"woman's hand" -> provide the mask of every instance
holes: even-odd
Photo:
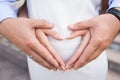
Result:
[[[97,58],[105,49],[109,47],[110,44],[114,39],[120,30],[120,23],[118,19],[112,15],[110,14],[105,14],[98,16],[88,20],[81,22],[79,22],[71,26],[70,29],[74,31],[80,31],[78,30],[88,29],[90,30],[90,34],[91,38],[90,38],[89,42],[85,48],[82,52],[77,51],[73,57],[69,62],[67,65],[68,66],[69,66],[74,63],[74,64],[73,68],[75,69],[79,69],[81,67],[85,65],[91,61]],[[78,56],[75,56],[76,55],[78,54]],[[77,59],[75,58],[77,57]]]
[[[28,54],[26,55],[32,56],[32,59],[39,63],[41,65],[49,69],[53,69],[55,70],[59,67],[59,63],[55,60],[57,59],[59,61],[56,57],[57,55],[55,53],[51,54],[50,50],[52,50],[52,47],[51,49],[49,45],[48,47],[45,45],[50,43],[46,42],[40,43],[36,37],[36,33],[40,34],[39,33],[38,30],[35,29],[43,29],[44,33],[46,32],[46,34],[53,35],[49,33],[51,28],[55,26],[47,21],[43,20],[39,20],[24,18],[11,18],[7,19],[0,23],[0,33],[9,40],[17,46],[22,50]],[[41,41],[45,41],[43,40],[46,39],[44,36],[43,32],[41,35],[40,33],[41,37],[39,37],[39,39],[40,41],[40,38],[44,37]],[[57,35],[54,35],[55,38],[60,39]],[[48,29],[47,32],[45,31],[44,30],[44,29]],[[55,54],[54,56],[52,55]],[[43,45],[44,43],[44,47]],[[37,36],[38,38],[38,35]]]
[[[63,61],[53,48],[47,38],[47,36],[50,36],[58,40],[62,40],[56,32],[51,29],[53,28],[49,29],[41,29],[39,28],[35,30],[35,34],[37,39],[42,46],[44,46],[44,48],[46,48],[55,60],[58,62],[59,66],[58,68],[61,70],[63,70],[63,69],[65,65]],[[28,14],[27,9],[25,4],[20,10],[18,16],[20,17],[24,17],[28,18]],[[50,64],[48,63],[47,62],[48,66],[48,68]]]

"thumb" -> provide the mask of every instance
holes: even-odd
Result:
[[[91,22],[88,20],[84,21],[78,22],[74,24],[69,26],[69,29],[72,30],[79,30],[86,29],[91,27]]]
[[[35,28],[42,29],[49,29],[54,27],[54,24],[49,22],[45,20],[43,20],[31,19],[30,21],[30,25]]]
[[[59,40],[63,40],[63,39],[58,33],[53,30],[49,29],[51,30],[44,30],[45,33],[50,36],[54,38],[55,39]]]

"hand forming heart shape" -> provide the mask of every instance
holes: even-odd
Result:
[[[50,30],[46,29],[37,29],[36,31],[36,35],[40,42],[52,55],[59,64],[59,69],[62,70],[67,70],[71,68],[73,68],[71,67],[75,64],[70,64],[69,68],[67,65],[66,67],[65,61],[64,63],[60,56],[58,51],[55,51],[55,49],[53,49],[54,45],[53,47],[47,38],[47,36],[50,36],[58,40],[59,40],[63,39],[61,38],[60,37],[56,32],[51,29]],[[74,56],[74,57],[69,60],[67,64],[68,65],[68,64],[73,62],[74,61],[75,62],[79,57],[78,52],[81,53],[82,53],[82,52],[88,43],[90,36],[89,31],[90,30],[86,29],[85,30],[73,31],[70,36],[65,39],[69,40],[75,38],[79,36],[82,36],[82,42],[79,43],[81,43],[79,48],[78,48],[77,52]]]

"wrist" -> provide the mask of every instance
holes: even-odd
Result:
[[[117,8],[113,7],[115,8],[110,8],[107,12],[108,14],[112,14],[114,16],[120,21],[120,8],[115,7]]]
[[[15,19],[15,17],[9,17],[7,18],[6,18],[1,21],[0,22],[1,25],[2,23],[7,21],[10,20]]]

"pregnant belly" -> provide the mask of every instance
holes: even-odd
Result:
[[[81,38],[82,37],[78,37],[73,39],[68,39],[70,40],[66,39],[61,41],[56,40],[51,37],[48,37],[49,40],[52,45],[52,46],[63,60],[65,62],[67,62],[76,51],[78,48],[80,44]]]

